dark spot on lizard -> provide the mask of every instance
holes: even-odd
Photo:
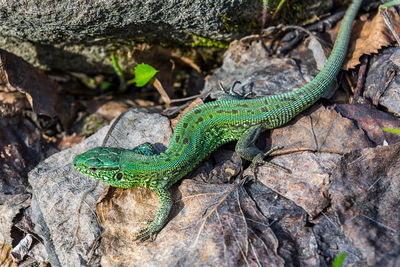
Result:
[[[165,159],[165,162],[170,162],[171,160],[172,159],[169,158]]]
[[[237,114],[238,112],[238,110],[232,110],[232,114]]]
[[[219,113],[223,113],[225,111],[221,110],[218,110],[215,112]]]
[[[249,106],[246,104],[239,104],[235,105],[238,107],[242,107],[246,108]]]
[[[178,153],[176,153],[175,156],[178,157],[181,155]]]
[[[175,140],[177,141],[175,142],[179,142],[180,138],[179,134],[178,137],[177,135]]]
[[[199,123],[203,121],[203,118],[201,117],[199,117],[196,123]]]
[[[262,109],[261,107],[261,111],[264,112],[268,112],[268,108],[267,107],[263,107]]]
[[[197,114],[201,113],[201,109],[198,109],[193,112],[196,114]]]
[[[209,118],[212,119],[213,117],[212,113],[211,115],[210,113]]]
[[[188,138],[184,138],[183,140],[183,144],[188,144]]]
[[[288,101],[292,102],[296,100],[295,98],[291,97],[282,97],[282,101]]]
[[[183,123],[183,128],[187,128],[188,124],[189,123]]]

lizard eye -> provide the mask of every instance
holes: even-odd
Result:
[[[115,179],[120,180],[123,178],[123,173],[119,172],[114,175]]]

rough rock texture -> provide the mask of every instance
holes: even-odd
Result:
[[[67,1],[39,1],[29,0],[25,1],[9,0],[0,2],[0,47],[19,56],[37,66],[74,71],[82,71],[92,73],[97,71],[110,72],[111,61],[108,60],[109,52],[115,50],[115,46],[127,45],[131,46],[136,42],[144,42],[170,44],[176,45],[196,42],[195,36],[227,41],[258,31],[263,1],[255,0],[207,0],[160,1],[154,0],[130,1],[81,1],[77,0]],[[300,12],[296,10],[296,16],[303,20],[311,14],[319,15],[329,9],[332,5],[332,1],[307,0],[301,5]]]
[[[95,180],[90,178],[75,171],[72,165],[72,160],[75,155],[102,144],[109,127],[105,127],[83,142],[71,148],[60,152],[48,158],[29,173],[29,182],[32,187],[32,218],[36,233],[42,238],[44,244],[52,266],[86,266],[92,264],[96,266],[99,262],[98,247],[99,236],[102,232],[96,216],[95,207],[97,200],[106,187],[105,182],[95,186]],[[160,115],[136,110],[129,110],[115,126],[107,141],[105,146],[117,146],[127,148],[132,148],[144,142],[153,142],[167,145],[171,134],[168,120]]]
[[[235,14],[233,23],[249,21],[249,18],[254,18],[254,13],[259,14],[256,9],[260,1],[248,0],[225,0],[205,1],[201,0],[169,1],[148,0],[144,1],[91,1],[85,2],[74,0],[72,1],[9,1],[1,7],[2,24],[0,30],[10,36],[38,43],[44,43],[49,44],[87,42],[99,38],[115,38],[128,39],[134,37],[136,39],[143,38],[156,41],[169,41],[172,34],[175,40],[185,41],[186,37],[180,30],[184,29],[201,36],[210,37],[223,34],[221,16],[224,14],[230,18]],[[239,7],[242,12],[233,14]]]
[[[9,1],[0,3],[0,47],[23,57],[30,62],[51,67],[79,71],[85,70],[89,72],[102,71],[110,71],[111,61],[101,62],[110,55],[106,52],[112,49],[109,44],[135,44],[131,41],[144,41],[154,43],[160,43],[182,44],[194,41],[192,34],[209,38],[226,40],[245,35],[243,28],[233,31],[226,28],[248,24],[260,16],[259,6],[263,3],[257,0],[177,1],[158,1],[154,0],[138,1],[93,1],[85,2],[74,0],[72,1]],[[59,61],[66,61],[67,66]],[[240,14],[235,12],[241,10]]]

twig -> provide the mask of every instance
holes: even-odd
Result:
[[[385,228],[394,232],[395,233],[396,233],[398,232],[394,229],[382,223],[377,221],[372,218],[365,215],[361,214],[362,217],[364,217],[369,220]]]
[[[360,68],[359,69],[357,82],[356,87],[354,90],[353,100],[350,102],[354,103],[357,103],[361,96],[361,92],[364,84],[366,73],[368,62],[368,57],[367,55],[363,55],[360,60],[361,62]]]
[[[167,107],[169,107],[171,102],[171,101],[168,95],[160,82],[157,78],[155,78],[153,84],[153,85],[157,90],[160,94],[163,101],[166,103]]]
[[[338,21],[344,16],[345,12],[346,11],[340,11],[328,17],[328,18],[318,22],[306,27],[306,30],[309,32],[313,31],[317,31],[321,32],[328,28],[328,29],[332,28],[332,25],[336,23]],[[288,52],[305,36],[304,32],[297,33],[293,32],[287,34],[283,37],[281,41],[288,42],[288,44],[284,46],[283,46],[279,49],[279,53],[280,53],[284,54]]]
[[[93,191],[95,190],[99,183],[99,180],[96,180],[96,182],[92,184],[90,188],[89,188],[82,194],[79,205],[78,206],[76,212],[76,226],[72,240],[72,242],[70,246],[69,245],[68,250],[72,249],[72,248],[75,244],[75,240],[76,240],[79,228],[80,220],[80,210],[83,202],[87,195],[88,194]]]
[[[187,101],[198,98],[203,98],[201,97],[208,96],[211,92],[211,90],[208,91],[204,93],[200,94],[199,94],[192,96],[184,98],[174,99],[170,100],[170,103],[174,103]]]
[[[295,149],[282,149],[272,153],[271,154],[270,156],[277,156],[295,153],[298,152],[304,152],[308,151],[312,152],[329,153],[335,154],[342,155],[346,154],[347,152],[340,151],[319,149],[313,148],[297,148]]]
[[[95,248],[99,241],[101,237],[101,233],[96,239],[93,244],[90,251],[88,260],[86,264],[86,266],[90,266],[90,263],[93,257],[94,252]]]

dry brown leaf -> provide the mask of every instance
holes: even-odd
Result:
[[[355,68],[360,62],[359,60],[361,56],[365,54],[369,55],[378,52],[379,49],[386,47],[393,43],[395,39],[388,27],[386,25],[381,14],[381,10],[378,13],[361,16],[360,19],[353,23],[353,27],[351,39],[347,54],[347,57],[342,67],[345,70]],[[394,7],[386,9],[388,16],[395,29],[400,29],[400,18]]]
[[[58,145],[58,149],[63,150],[71,147],[79,143],[85,139],[85,136],[80,135],[76,135],[76,133],[71,134],[73,135],[68,136],[64,136]]]
[[[30,104],[27,99],[22,93],[18,92],[7,92],[0,87],[0,113],[4,116],[14,115],[16,113],[24,109],[30,108]]]
[[[0,87],[6,92],[12,92],[19,91],[25,95],[32,108],[35,113],[46,115],[53,118],[57,114],[56,109],[58,93],[60,89],[58,85],[47,77],[45,73],[35,68],[30,64],[21,58],[4,50],[0,49]]]
[[[16,263],[12,261],[12,258],[10,253],[12,248],[6,244],[1,244],[0,247],[0,266],[9,267],[16,267],[17,265]]]
[[[187,107],[175,118],[171,120],[171,125],[174,130],[177,124],[181,118],[182,116],[195,107],[203,104],[204,102],[199,98],[197,98]]]
[[[331,173],[329,193],[331,204],[330,208],[335,214],[334,222],[338,223],[337,229],[341,229],[343,238],[351,241],[362,255],[359,259],[363,258],[363,266],[398,266],[398,255],[400,255],[400,248],[398,242],[398,234],[400,230],[399,220],[400,216],[399,204],[400,164],[400,143],[392,145],[377,147],[354,151],[344,156]]]

